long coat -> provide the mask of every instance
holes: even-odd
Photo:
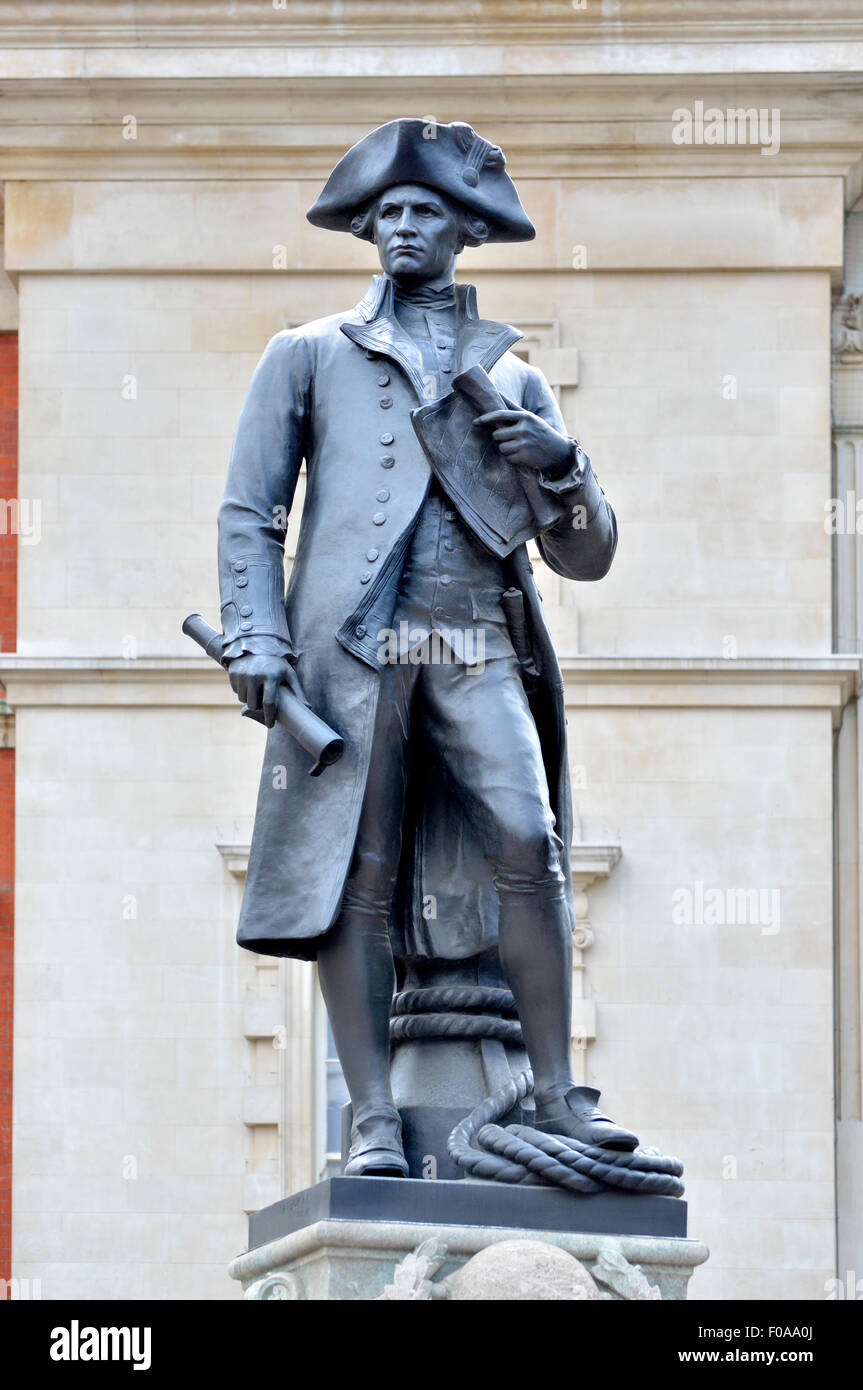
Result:
[[[218,526],[224,653],[289,651],[310,704],[346,740],[345,756],[316,779],[309,778],[310,758],[278,724],[268,734],[238,938],[239,944],[261,953],[310,959],[337,916],[353,852],[370,759],[380,679],[376,634],[391,624],[397,586],[411,534],[430,485],[430,468],[411,423],[411,412],[424,402],[421,354],[392,314],[392,285],[378,276],[358,308],[274,336],[256,368],[239,422]],[[397,954],[463,958],[495,944],[497,902],[488,867],[470,827],[423,751],[420,731],[412,763],[399,886],[391,926]],[[557,830],[567,851],[572,836],[562,680],[524,544],[507,559],[512,584],[524,593],[529,638],[540,680],[530,702],[540,736]],[[543,559],[559,574],[582,581],[600,578],[609,568],[616,544],[615,518],[581,450],[578,485],[560,484],[560,520],[536,537]],[[557,403],[543,376],[508,350],[520,335],[507,325],[478,318],[473,287],[460,285],[459,371],[481,363],[500,392],[566,434]],[[306,496],[290,583],[284,596],[283,559],[286,522],[304,457],[307,468]],[[380,552],[370,581],[367,554]],[[573,507],[580,504],[580,523],[573,522]]]

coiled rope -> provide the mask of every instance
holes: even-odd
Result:
[[[680,1160],[640,1148],[632,1152],[618,1152],[589,1145],[565,1136],[547,1134],[525,1125],[513,1124],[503,1127],[496,1123],[533,1092],[533,1073],[526,1069],[486,1098],[449,1134],[448,1151],[453,1160],[472,1177],[512,1183],[556,1185],[584,1195],[610,1189],[677,1197],[684,1195]],[[481,1011],[515,1014],[515,1000],[508,990],[478,986],[452,986],[407,990],[395,996],[390,1027],[392,1041],[439,1038],[495,1039],[513,1045],[523,1045],[521,1027],[516,1018],[506,1019]]]

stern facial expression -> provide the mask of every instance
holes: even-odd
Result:
[[[453,276],[456,256],[460,250],[460,217],[448,199],[426,187],[406,184],[389,189],[379,200],[374,219],[374,236],[383,270],[397,282],[416,285],[420,284],[449,283]]]

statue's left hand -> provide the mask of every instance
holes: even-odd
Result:
[[[501,453],[516,466],[546,472],[553,476],[560,476],[574,465],[573,442],[530,411],[519,409],[505,409],[493,411],[478,417],[474,423],[489,428]]]

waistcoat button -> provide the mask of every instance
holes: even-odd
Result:
[[[394,441],[394,437],[392,433],[383,433],[380,437],[380,443],[386,446],[391,445]]]
[[[386,488],[380,488],[376,494],[376,499],[380,502],[387,502],[390,498],[390,491]]]
[[[372,516],[373,523],[378,526],[383,525],[386,520],[386,513],[379,511]]]

